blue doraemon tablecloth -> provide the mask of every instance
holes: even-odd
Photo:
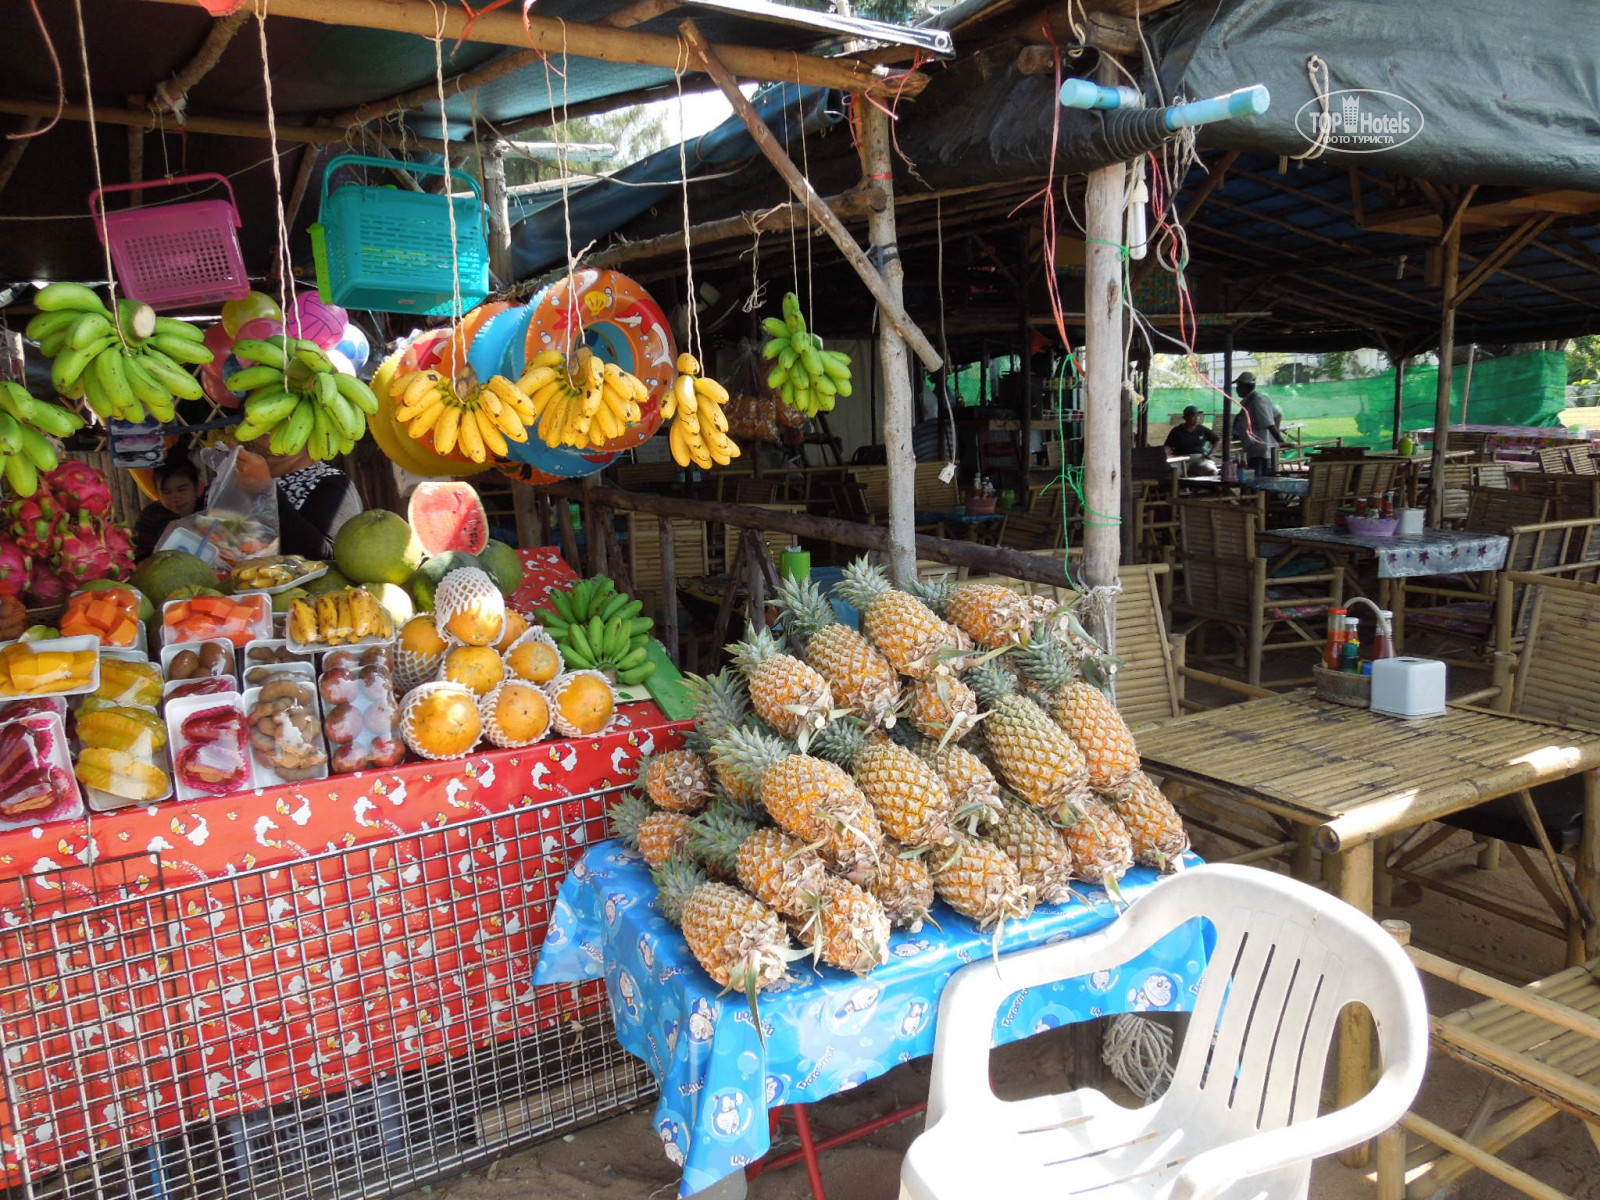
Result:
[[[864,978],[802,962],[793,969],[799,980],[761,993],[760,1009],[766,1040],[762,1046],[742,993],[720,996],[676,929],[653,909],[656,889],[641,858],[614,842],[603,842],[575,864],[560,890],[533,982],[542,985],[605,978],[620,1043],[650,1066],[662,1089],[654,1121],[669,1159],[684,1167],[680,1195],[688,1196],[764,1156],[769,1149],[768,1107],[814,1102],[883,1074],[899,1063],[932,1053],[939,997],[953,971],[991,955],[991,937],[941,904],[933,914],[940,927],[893,934],[891,961]],[[1132,1011],[1191,1009],[1206,961],[1206,934],[1198,920],[1171,933],[1140,957],[1110,972],[1019,993],[1000,1011],[996,1028],[997,1045],[1095,1016]],[[1001,952],[1096,931],[1118,915],[1102,890],[1085,886],[1086,903],[1040,907],[1030,919],[1007,926]],[[1133,902],[1156,883],[1155,872],[1139,867],[1121,883],[1125,898]]]

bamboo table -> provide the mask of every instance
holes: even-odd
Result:
[[[1466,706],[1452,706],[1440,717],[1406,720],[1327,702],[1304,690],[1197,713],[1141,732],[1139,746],[1145,770],[1162,777],[1171,791],[1191,788],[1224,796],[1293,824],[1301,845],[1294,864],[1299,878],[1309,874],[1311,838],[1336,867],[1335,886],[1340,897],[1369,915],[1374,909],[1374,843],[1484,802],[1586,771],[1584,832],[1577,856],[1577,888],[1591,911],[1600,911],[1600,734]],[[1368,1090],[1372,1032],[1365,1016],[1342,1017],[1339,1105],[1351,1104]],[[1596,945],[1569,947],[1581,959],[1596,953]],[[1598,931],[1590,927],[1584,941],[1594,942]]]
[[[1347,596],[1359,593],[1360,586],[1356,560],[1370,558],[1376,561],[1380,608],[1393,609],[1393,579],[1499,570],[1503,566],[1510,540],[1504,535],[1461,530],[1427,529],[1416,535],[1369,536],[1355,534],[1333,525],[1269,529],[1258,534],[1258,543],[1288,543],[1291,551],[1279,561],[1277,569],[1300,554],[1316,554],[1329,558],[1342,567],[1348,577]]]

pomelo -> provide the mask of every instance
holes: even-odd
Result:
[[[507,544],[492,539],[487,541],[482,551],[478,553],[479,565],[488,573],[504,596],[509,598],[521,587],[525,574],[525,568],[519,553]]]
[[[346,577],[335,567],[330,566],[324,574],[310,581],[304,585],[304,590],[311,595],[317,595],[327,592],[341,590],[352,586],[352,581]]]
[[[216,590],[218,582],[217,571],[196,556],[180,550],[162,550],[154,553],[137,566],[131,581],[135,587],[147,597],[153,606],[159,608],[180,587],[203,587]]]
[[[309,594],[305,588],[296,586],[271,595],[271,603],[272,611],[276,614],[288,613],[294,600],[306,598]]]
[[[418,611],[432,611],[434,607],[434,595],[439,584],[450,571],[466,568],[478,568],[480,564],[476,556],[465,552],[449,551],[426,560],[408,582],[407,587]]]
[[[384,583],[405,584],[420,565],[424,556],[422,544],[406,521],[394,513],[379,508],[359,513],[345,522],[335,536],[334,557],[339,571],[353,583]]]
[[[480,496],[471,484],[458,480],[426,482],[419,484],[411,494],[408,504],[408,519],[426,554],[433,556],[455,551],[476,555],[481,553],[488,542],[488,521]]]
[[[398,628],[411,618],[415,612],[413,600],[405,588],[391,583],[372,584],[369,589],[373,592],[380,604],[388,613]]]

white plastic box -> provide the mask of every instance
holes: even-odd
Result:
[[[1442,715],[1447,709],[1447,665],[1441,660],[1404,656],[1373,661],[1371,676],[1371,710],[1382,714],[1410,718]]]

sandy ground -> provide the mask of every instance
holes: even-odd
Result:
[[[647,1107],[505,1157],[484,1168],[411,1193],[406,1200],[590,1200],[676,1196],[677,1174],[660,1150]],[[1493,915],[1430,893],[1413,903],[1382,909],[1376,915],[1411,921],[1419,942],[1448,955],[1451,947],[1470,948],[1478,957],[1501,964],[1500,976],[1521,984],[1563,967],[1563,944]],[[829,1200],[895,1200],[900,1159],[922,1125],[918,1117],[822,1155],[822,1173]],[[1595,1147],[1581,1123],[1563,1113],[1506,1151],[1508,1161],[1580,1200],[1600,1200],[1600,1182]],[[1074,1072],[1066,1031],[1056,1031],[995,1052],[992,1069],[998,1092],[1011,1098],[1072,1089]],[[812,1117],[818,1138],[926,1098],[929,1059],[903,1065],[877,1081],[814,1106]],[[1416,1110],[1452,1131],[1460,1131],[1485,1095],[1488,1077],[1436,1052]],[[1540,899],[1507,854],[1501,871],[1479,871],[1464,834],[1435,852],[1459,886],[1509,896],[1537,907]],[[1371,1200],[1376,1194],[1371,1174],[1325,1160],[1314,1168],[1313,1200]],[[766,1174],[749,1183],[750,1200],[804,1200],[812,1195],[803,1165]],[[1446,1193],[1453,1200],[1496,1200],[1517,1194],[1507,1185],[1473,1172]],[[1424,976],[1431,1011],[1444,1014],[1476,1001],[1478,997]],[[1195,847],[1212,858],[1237,852],[1237,847],[1201,836]],[[1107,1076],[1106,1090],[1124,1104],[1137,1101]],[[1482,685],[1466,676],[1453,682],[1453,692]],[[791,1133],[779,1150],[797,1146]]]

